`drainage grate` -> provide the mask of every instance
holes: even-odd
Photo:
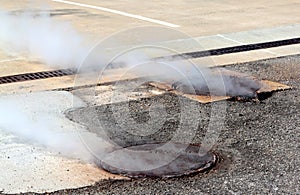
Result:
[[[296,44],[300,44],[300,38],[294,38],[292,39],[288,39],[276,41],[268,42],[253,44],[244,45],[229,47],[217,49],[215,49],[203,51],[190,52],[181,54],[171,55],[173,56],[162,57],[156,58],[156,60],[163,59],[172,59],[177,57],[194,58],[198,58],[211,56],[222,55],[226,54],[242,52],[255,50],[271,48]]]
[[[159,57],[152,60],[173,59],[174,57],[197,58],[206,57],[208,56],[221,55],[249,51],[254,50],[270,48],[283,46],[295,44],[300,44],[300,38],[292,38],[294,39],[289,39],[277,41],[268,42],[253,44],[237,46],[217,49],[202,51],[192,52],[173,55],[171,56]],[[72,69],[59,69],[61,70],[47,71],[39,72],[23,74],[15,75],[0,77],[0,84],[4,84],[18,82],[34,80],[65,76],[69,75],[73,75],[77,72]],[[118,65],[113,65],[112,68],[119,68],[125,65],[120,64]]]
[[[8,76],[0,77],[0,84],[6,84],[10,83],[27,81],[34,80],[50,78],[55,77],[60,77],[69,75],[73,75],[77,72],[75,70],[69,69],[59,69],[61,70],[47,71],[31,73],[28,73],[16,75],[12,75]]]

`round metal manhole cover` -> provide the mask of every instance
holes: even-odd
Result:
[[[152,144],[147,144],[132,146],[115,150],[107,155],[106,156],[106,160],[100,160],[97,164],[103,169],[111,173],[118,174],[132,178],[155,177],[175,177],[192,174],[205,171],[214,167],[217,162],[217,156],[212,152],[205,152],[202,156],[199,152],[201,148],[200,145],[189,145],[177,143],[168,143],[168,149],[160,149],[165,143],[150,143]],[[163,163],[163,159],[172,159],[167,163]],[[133,151],[139,151],[137,152],[131,152]]]

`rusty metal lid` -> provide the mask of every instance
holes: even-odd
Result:
[[[107,171],[114,174],[118,174],[133,178],[154,177],[176,177],[205,171],[215,166],[217,159],[216,153],[208,152],[204,152],[200,145],[191,145],[176,143],[172,143],[168,142],[168,148],[161,147],[167,143],[153,143],[133,146],[117,149],[106,155],[105,159],[97,162],[98,166]]]

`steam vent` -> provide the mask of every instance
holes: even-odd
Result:
[[[211,152],[207,152],[204,154],[199,153],[201,148],[199,145],[188,145],[176,143],[167,143],[171,145],[168,149],[160,149],[164,143],[158,143],[154,144],[147,144],[132,146],[116,150],[109,154],[106,158],[111,159],[108,164],[104,161],[98,161],[97,164],[106,171],[116,174],[120,174],[132,178],[155,177],[176,177],[206,171],[213,167],[217,162],[217,156]],[[169,162],[165,159],[171,159]],[[134,161],[128,160],[130,159],[134,159]],[[144,168],[138,168],[139,166]]]
[[[57,0],[21,1],[1,0],[0,13],[0,194],[45,194],[50,195],[75,194],[300,194],[300,188],[300,133],[299,129],[300,103],[300,0],[223,1],[219,0],[209,1],[190,0],[152,1]]]

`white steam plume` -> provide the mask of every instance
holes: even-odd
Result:
[[[106,149],[110,147],[106,141],[87,131],[79,125],[68,120],[64,115],[64,111],[73,107],[84,106],[85,104],[68,92],[40,92],[38,93],[32,93],[29,95],[24,94],[5,96],[0,97],[0,137],[5,135],[1,133],[4,132],[14,135],[18,141],[41,146],[46,147],[47,149],[56,153],[58,152],[66,156],[80,159],[87,162],[93,162],[94,158],[90,151],[86,146],[84,141],[87,141],[95,147],[98,151],[103,153]]]
[[[42,62],[50,66],[65,68],[73,68],[79,65],[89,50],[89,43],[74,29],[70,23],[57,20],[51,18],[49,13],[43,11],[33,14],[29,12],[25,12],[17,14],[4,11],[0,9],[0,48],[11,54],[18,55],[25,55],[27,57],[35,59],[37,58]]]

